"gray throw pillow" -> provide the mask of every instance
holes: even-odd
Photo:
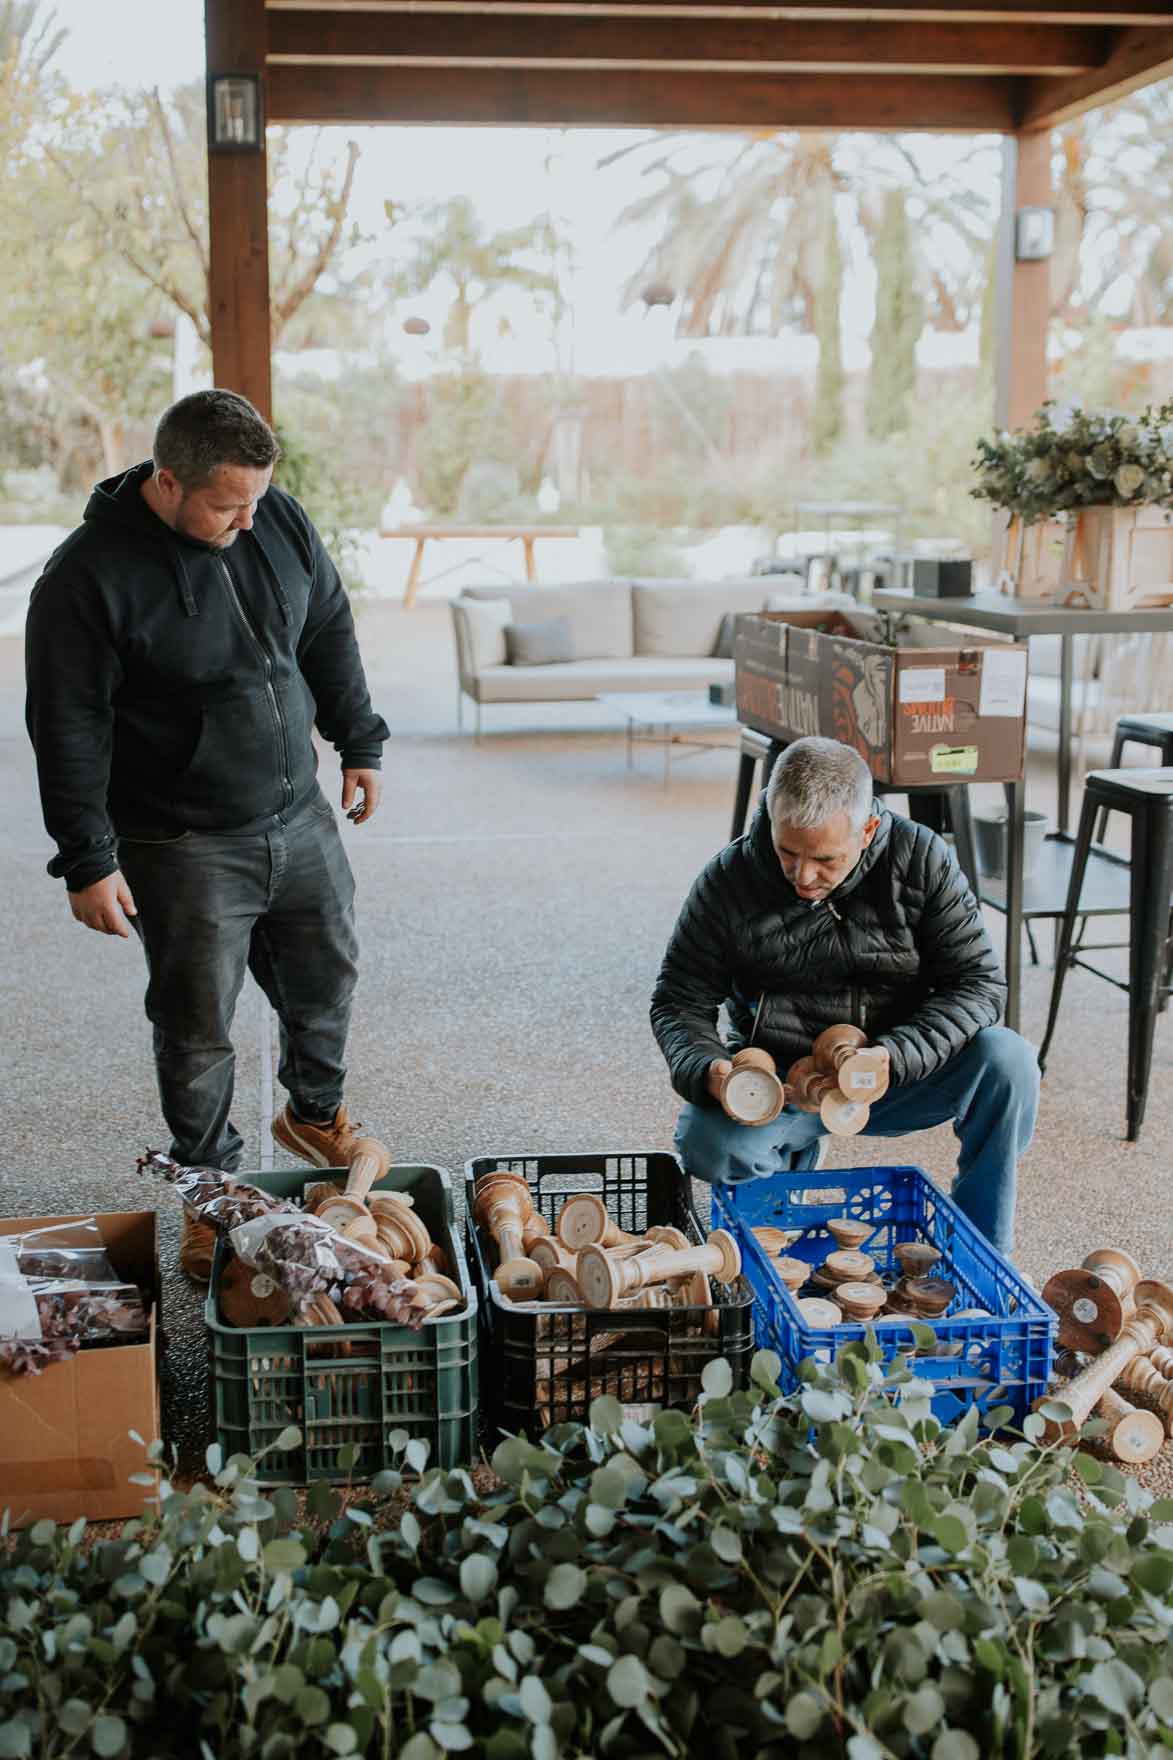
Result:
[[[575,658],[571,624],[567,616],[558,616],[541,622],[505,625],[505,635],[507,663],[516,666],[533,666],[569,662]]]

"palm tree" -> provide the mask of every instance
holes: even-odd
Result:
[[[504,287],[515,287],[550,300],[555,318],[561,313],[562,295],[559,279],[550,269],[535,266],[534,258],[553,259],[557,246],[550,220],[545,216],[519,227],[487,235],[471,201],[463,195],[424,207],[416,216],[423,229],[407,262],[396,266],[389,279],[392,294],[402,298],[421,294],[445,276],[455,288],[444,332],[444,342],[463,356],[470,352],[472,310],[485,298]]]

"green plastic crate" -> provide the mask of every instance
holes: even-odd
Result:
[[[390,1449],[389,1437],[396,1429],[430,1444],[430,1464],[450,1468],[467,1463],[475,1454],[478,1398],[477,1303],[456,1229],[450,1174],[439,1166],[394,1165],[374,1189],[409,1192],[432,1238],[448,1255],[452,1276],[466,1294],[467,1308],[426,1321],[418,1332],[399,1324],[359,1322],[333,1327],[298,1328],[289,1326],[240,1329],[221,1322],[215,1297],[227,1248],[218,1241],[205,1310],[209,1339],[214,1436],[226,1453],[264,1454],[256,1476],[264,1484],[305,1484],[315,1480],[360,1481],[402,1461]],[[240,1176],[275,1196],[297,1199],[309,1182],[345,1178],[345,1169],[247,1173]],[[270,1445],[292,1423],[302,1432],[302,1445],[290,1451],[275,1451]],[[341,1466],[338,1452],[352,1443],[359,1451],[354,1467]]]

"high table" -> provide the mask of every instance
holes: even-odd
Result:
[[[522,526],[518,525],[481,526],[437,524],[412,524],[379,530],[380,538],[402,538],[414,541],[415,547],[402,603],[409,609],[414,605],[419,584],[425,546],[429,540],[438,541],[449,539],[491,539],[518,540],[523,544],[526,578],[529,583],[536,582],[534,544],[539,538],[573,539],[579,536],[579,527],[543,525]]]
[[[1023,821],[1026,787],[1023,781],[1006,784],[1009,816],[1005,880],[983,879],[981,901],[1007,913],[1005,971],[1008,989],[1005,1023],[1017,1031],[1020,1015],[1022,925],[1027,918],[1063,915],[1073,847],[1068,830],[1070,817],[1073,639],[1078,634],[1098,635],[1131,632],[1173,633],[1173,607],[1105,611],[1073,609],[986,592],[963,598],[932,598],[893,588],[873,592],[872,608],[936,622],[988,630],[1022,641],[1035,634],[1060,636],[1060,705],[1058,739],[1058,832],[1046,840],[1038,874],[1023,883]],[[1113,914],[1130,909],[1128,863],[1093,848],[1080,901],[1082,915]]]

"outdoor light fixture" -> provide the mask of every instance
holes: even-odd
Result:
[[[208,82],[208,144],[210,150],[226,152],[255,152],[261,150],[264,128],[259,75],[228,74],[211,76]]]
[[[1046,260],[1051,256],[1054,248],[1055,228],[1055,210],[1049,207],[1039,206],[1024,206],[1017,210],[1015,216],[1015,260],[1021,262]]]

